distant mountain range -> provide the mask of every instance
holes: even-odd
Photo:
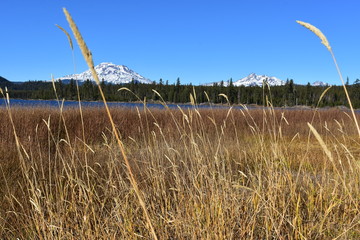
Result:
[[[270,77],[266,75],[257,75],[254,73],[252,73],[246,77],[240,79],[235,81],[233,81],[233,85],[236,86],[247,86],[245,87],[254,86],[262,86],[263,82],[267,82],[270,86],[278,86],[285,85],[286,81],[281,80],[275,77]],[[328,86],[330,85],[321,81],[317,81],[310,85],[315,86]],[[207,86],[212,86],[216,84],[219,85],[221,84],[221,80],[220,82],[205,84]],[[223,86],[228,86],[230,83],[229,79],[228,81],[223,81]]]
[[[118,65],[111,63],[105,62],[100,64],[94,67],[100,79],[108,83],[115,84],[120,84],[129,83],[133,80],[138,82],[148,84],[153,82],[150,79],[146,78],[134,71],[123,65]],[[271,86],[278,86],[285,85],[286,82],[275,77],[270,77],[266,75],[258,75],[253,73],[245,77],[235,81],[233,83],[234,86],[261,86],[265,80]],[[59,78],[59,80],[63,80],[65,83],[72,79],[82,81],[88,80],[93,80],[90,70],[84,72],[79,74],[73,74],[69,75]],[[328,84],[318,81],[311,84],[314,86],[327,86]],[[222,82],[217,82],[213,83],[203,84],[209,86],[216,84],[220,85]],[[223,82],[224,86],[229,86],[229,81]]]
[[[123,65],[117,65],[109,62],[104,62],[94,67],[101,81],[103,80],[107,83],[114,84],[124,84],[129,83],[133,80],[140,83],[150,84],[152,81],[127,67]],[[252,73],[246,77],[240,79],[232,82],[234,86],[261,86],[265,80],[270,86],[278,86],[285,85],[286,82],[278,78],[274,77],[270,77],[266,75],[259,75]],[[65,83],[67,83],[72,79],[77,80],[81,82],[88,80],[88,79],[94,81],[90,70],[77,74],[67,75],[56,80],[61,80]],[[218,82],[203,84],[204,86],[220,85],[222,82],[224,86],[230,85],[230,81],[220,81]],[[13,83],[0,76],[0,87],[8,86]],[[319,81],[317,81],[312,84],[312,86],[328,86],[329,84]]]
[[[95,66],[95,70],[99,77],[100,81],[104,80],[105,82],[113,84],[120,84],[129,83],[133,80],[138,82],[147,84],[152,83],[152,81],[144,77],[123,65],[118,65],[111,63],[104,62],[99,64],[100,65]],[[84,72],[79,74],[73,74],[69,75],[59,78],[59,80],[70,80],[72,79],[81,81],[85,81],[88,79],[94,81],[90,69]]]

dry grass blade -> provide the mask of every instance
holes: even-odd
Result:
[[[308,125],[311,131],[314,135],[318,142],[319,142],[325,153],[328,157],[330,160],[331,161],[333,162],[333,159],[331,151],[328,149],[325,143],[320,135],[314,127],[309,123],[308,124]]]
[[[154,239],[158,239],[149,216],[148,211],[137,183],[134,176],[124,148],[123,142],[121,140],[118,131],[115,126],[112,116],[108,107],[106,99],[104,94],[97,74],[95,70],[92,55],[81,35],[74,21],[68,11],[64,7],[63,11],[75,37],[85,59],[92,73],[92,75],[97,84],[98,87],[105,106],[108,117],[111,123],[112,129],[125,162],[126,166],[128,170],[130,181],[133,187],[138,198],[140,204],[144,212],[145,217],[149,226],[151,233]]]
[[[330,86],[324,90],[319,98],[317,105],[317,108],[320,104],[320,103],[325,95],[331,88],[333,86]]]
[[[57,27],[65,33],[68,39],[70,46],[70,47],[73,51],[73,43],[69,33],[63,28],[60,26],[56,24],[55,24]]]
[[[356,117],[355,112],[353,108],[351,100],[347,90],[346,85],[342,76],[340,69],[338,65],[334,54],[326,37],[325,36],[319,29],[312,25],[308,23],[300,21],[296,21],[296,22],[315,33],[321,40],[323,45],[325,45],[331,54],[337,70],[339,76],[343,86],[352,114],[358,133],[358,134],[360,138],[360,128]]]
[[[336,60],[334,53],[331,50],[330,52],[331,54],[336,67],[337,71],[342,83],[344,90],[345,93],[350,107],[350,109],[352,113],[353,119],[355,123],[358,132],[359,138],[360,136],[360,129],[355,113],[349,94],[347,90],[347,88],[342,75],[339,67]]]
[[[331,51],[331,48],[329,43],[326,37],[325,36],[319,29],[312,25],[308,23],[300,21],[295,21],[299,24],[310,30],[315,34],[321,39],[323,45],[326,46],[329,51]]]

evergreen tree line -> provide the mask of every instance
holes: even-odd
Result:
[[[153,90],[159,93],[164,101],[170,103],[186,103],[190,102],[190,94],[192,94],[198,104],[207,103],[223,104],[227,103],[226,99],[219,94],[225,94],[231,104],[248,104],[265,105],[269,102],[278,107],[303,105],[306,106],[316,106],[321,95],[328,88],[323,86],[299,85],[294,84],[293,80],[288,80],[285,85],[281,86],[266,87],[252,86],[248,87],[242,86],[234,86],[231,79],[227,87],[222,83],[211,86],[194,86],[191,84],[181,84],[179,77],[175,84],[164,83],[162,79],[157,83],[144,84],[133,81],[127,84],[107,84],[103,81],[101,84],[108,101],[117,101],[128,102],[135,101],[146,98],[148,102],[158,101],[162,99]],[[8,87],[11,98],[30,99],[55,99],[56,97],[52,82],[31,81],[20,84],[13,83]],[[323,97],[319,105],[320,107],[329,106],[348,106],[343,86],[332,86]],[[77,100],[78,93],[75,80],[71,80],[66,84],[61,81],[55,82],[56,93],[60,99],[71,100]],[[79,92],[81,100],[90,101],[96,101],[100,100],[98,88],[94,82],[88,80],[83,82],[79,86]],[[351,85],[347,86],[354,108],[360,108],[360,81]],[[121,88],[128,88],[131,92],[125,90],[117,91]]]

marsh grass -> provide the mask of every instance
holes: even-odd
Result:
[[[266,108],[257,110],[241,109],[198,109],[196,103],[196,92],[189,96],[194,108],[169,109],[163,101],[166,110],[148,109],[144,100],[143,108],[129,109],[106,108],[64,109],[59,100],[59,110],[50,108],[13,108],[9,106],[0,109],[0,238],[9,239],[183,239],[359,239],[360,173],[358,128],[356,115],[336,109],[326,110],[277,110],[271,107],[271,96]],[[91,64],[91,54],[85,43],[80,41],[79,46],[85,46],[84,54]],[[78,31],[74,31],[75,36],[82,37]]]
[[[314,111],[246,110],[214,110],[192,109],[164,110],[148,109],[145,105],[144,109],[110,109],[115,124],[121,133],[121,139],[127,147],[126,152],[158,237],[162,239],[194,239],[198,238],[239,239],[275,238],[280,239],[326,239],[338,237],[342,239],[355,239],[359,237],[359,155],[356,131],[348,114],[338,110],[317,111],[313,124],[331,152],[332,158],[331,162],[313,135],[308,138],[309,129],[306,124],[313,119]],[[13,121],[21,146],[23,160],[19,159],[12,130],[5,126],[11,125],[6,109],[1,109],[1,156],[1,203],[0,234],[1,238],[32,238],[45,239],[76,238],[127,239],[152,237],[127,174],[127,168],[121,162],[121,156],[104,109],[95,108],[83,109],[83,113],[88,150],[85,157],[79,109],[64,109],[62,115],[55,109],[36,108],[32,109],[11,108]]]

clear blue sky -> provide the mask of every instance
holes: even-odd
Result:
[[[323,81],[332,84],[341,84],[330,54],[315,35],[295,22],[299,20],[311,23],[321,29],[328,39],[333,49],[345,78],[349,77],[351,82],[360,77],[360,0],[224,0],[220,1],[206,0],[107,0],[100,1],[88,0],[1,0],[0,29],[0,75],[12,81],[49,80],[52,73],[55,78],[74,73],[71,51],[66,37],[55,25],[56,23],[70,31],[61,7],[66,7],[73,17],[93,54],[95,63],[108,62],[125,65],[147,78],[157,81],[161,78],[172,83],[179,77],[182,83],[200,84],[224,80],[231,78],[235,81],[252,73],[274,76],[284,80],[291,77],[296,83],[303,84],[308,82]],[[88,70],[76,44],[75,57],[77,73]]]

